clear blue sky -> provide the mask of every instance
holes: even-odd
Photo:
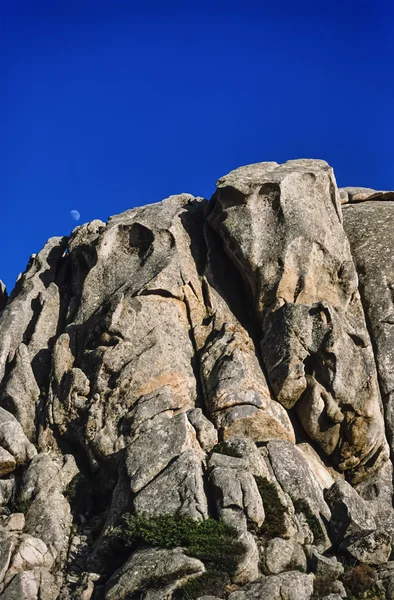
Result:
[[[339,185],[357,185],[394,190],[394,0],[307,0],[183,2],[115,0],[0,0],[0,277],[12,288],[18,272],[24,269],[30,254],[38,251],[51,235],[67,235],[76,224],[70,217],[70,209],[80,210],[82,223],[97,217],[105,220],[112,214],[181,192],[211,197],[216,179],[239,165],[266,160],[282,161],[299,157],[324,158],[334,166]]]

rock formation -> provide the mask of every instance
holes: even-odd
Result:
[[[337,188],[332,169],[322,160],[296,160],[284,164],[262,163],[239,168],[220,179],[211,201],[183,194],[76,228],[69,238],[52,238],[31,260],[9,297],[0,281],[0,600],[168,600],[172,599],[287,600],[333,599],[369,592],[379,599],[394,598],[392,457],[394,452],[394,193],[360,188]]]

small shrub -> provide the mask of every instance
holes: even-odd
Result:
[[[193,600],[205,595],[210,595],[219,597],[223,597],[224,587],[230,583],[230,579],[228,573],[214,570],[208,570],[200,576],[189,580],[179,591],[178,598],[186,600]]]
[[[242,454],[234,447],[232,445],[225,442],[220,442],[214,446],[212,450],[212,453],[216,453],[236,458],[242,458]]]
[[[367,592],[372,592],[376,581],[376,572],[374,568],[369,565],[364,564],[360,564],[346,570],[342,577],[342,581],[348,594],[357,598],[359,596]]]
[[[333,591],[332,587],[334,582],[333,578],[331,574],[327,575],[328,574],[316,575],[314,580],[313,589],[313,593],[312,600],[319,600],[324,597],[328,595]]]
[[[79,472],[68,484],[65,489],[64,494],[70,504],[74,502],[80,490],[84,483],[84,478]]]
[[[25,497],[21,496],[15,505],[15,510],[16,512],[20,512],[26,514],[28,511],[33,501],[33,497]]]
[[[282,503],[275,485],[267,480],[265,477],[256,477],[255,479],[261,497],[263,502],[265,513],[265,519],[260,531],[266,538],[270,539],[276,537],[280,537],[285,534],[286,530],[284,516],[287,511],[287,509]]]
[[[324,532],[318,518],[316,516],[312,511],[308,503],[303,499],[298,499],[293,502],[296,512],[303,514],[310,529],[313,534],[315,543],[324,542],[325,538]]]
[[[144,514],[137,515],[125,514],[123,518],[124,524],[107,532],[109,536],[121,539],[126,546],[133,546],[137,544],[144,544],[150,546],[167,548],[184,547],[189,555],[199,558],[210,568],[218,569],[231,575],[236,568],[241,557],[244,553],[244,546],[238,541],[236,530],[225,523],[210,519],[199,522],[187,517],[165,515],[154,517]]]

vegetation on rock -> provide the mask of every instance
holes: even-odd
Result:
[[[265,477],[255,477],[255,478],[259,492],[262,498],[265,512],[265,520],[261,528],[261,533],[268,539],[276,537],[279,537],[285,533],[285,525],[284,516],[287,510],[285,506],[282,503],[275,485],[267,480]]]
[[[319,521],[312,511],[307,501],[303,499],[298,499],[293,501],[294,507],[297,513],[302,513],[314,537],[314,543],[317,544],[325,539],[324,533],[321,525]]]
[[[183,547],[188,554],[200,559],[208,566],[219,568],[230,575],[233,573],[244,551],[242,544],[238,541],[236,529],[224,523],[211,518],[203,521],[196,521],[188,517],[164,515],[160,516],[150,516],[145,514],[135,515],[127,513],[123,516],[123,524],[107,532],[112,537],[122,540],[126,546],[134,547],[138,545],[167,548]]]

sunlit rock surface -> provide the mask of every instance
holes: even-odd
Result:
[[[394,192],[337,187],[332,169],[322,160],[296,160],[284,164],[262,163],[241,167],[219,179],[214,197],[209,201],[183,194],[111,217],[107,223],[96,220],[76,228],[69,238],[53,238],[31,260],[10,296],[0,284],[0,599],[82,600],[214,598],[311,600],[323,573],[331,572],[332,586],[324,595],[343,593],[343,561],[379,566],[384,589],[394,589],[389,562],[394,536],[391,453],[394,449],[394,235]],[[126,529],[125,514],[144,526],[175,527],[177,533],[141,533],[126,546],[118,536]],[[204,533],[191,540],[180,533],[183,524],[194,521]],[[231,539],[222,550],[214,533],[215,519]]]

